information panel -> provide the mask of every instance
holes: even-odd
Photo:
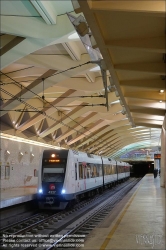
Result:
[[[154,154],[154,159],[161,159],[161,154]]]

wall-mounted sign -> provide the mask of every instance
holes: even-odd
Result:
[[[154,159],[161,159],[161,154],[154,154]]]

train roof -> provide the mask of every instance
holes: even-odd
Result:
[[[63,157],[67,157],[69,151],[72,151],[74,155],[76,155],[80,157],[92,158],[97,159],[101,159],[101,158],[105,161],[109,161],[113,163],[117,162],[116,161],[116,160],[112,158],[103,156],[96,155],[85,152],[83,152],[71,149],[59,149],[61,150],[55,149],[48,149],[43,151],[43,157],[50,157],[51,154],[56,153],[57,155],[58,156]],[[123,162],[117,161],[118,163],[118,165],[124,165],[124,164],[128,166],[132,166],[129,163]]]

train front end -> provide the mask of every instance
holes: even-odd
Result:
[[[68,150],[46,150],[43,152],[43,156],[41,166],[41,171],[39,172],[38,195],[38,204],[40,209],[47,209],[58,210],[65,209],[68,203],[68,201],[66,201],[65,196],[66,191],[64,187],[64,182],[65,178],[66,168],[68,154]]]

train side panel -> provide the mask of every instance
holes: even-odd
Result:
[[[93,158],[88,157],[86,153],[79,152],[79,155],[77,159],[78,161],[78,173],[75,187],[76,189],[77,194],[80,193],[84,192],[82,191],[87,191],[96,187],[102,185],[102,179],[99,175],[101,164],[102,162],[100,157],[98,156],[93,156]]]
[[[66,166],[66,170],[64,182],[63,187],[64,191],[65,189],[65,194],[63,196],[66,198],[64,199],[70,200],[75,198],[75,160],[72,150],[69,150],[68,155]]]

